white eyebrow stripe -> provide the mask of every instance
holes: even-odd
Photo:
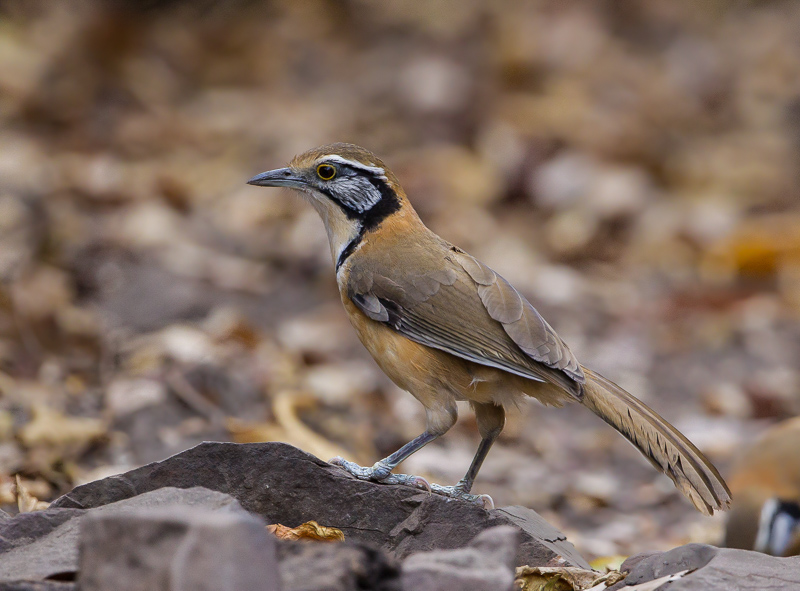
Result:
[[[345,165],[371,173],[386,180],[385,171],[383,168],[370,166],[364,164],[360,162],[347,159],[337,155],[327,155],[320,159],[319,162],[333,162]]]

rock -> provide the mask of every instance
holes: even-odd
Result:
[[[527,556],[536,552],[536,546],[540,544],[550,549],[555,555],[560,556],[566,560],[568,564],[588,568],[583,558],[567,540],[566,536],[547,522],[537,513],[531,509],[519,506],[500,507],[496,512],[506,517],[509,523],[518,527],[523,533],[516,557]],[[515,566],[522,566],[517,559]]]
[[[49,578],[57,577],[61,580],[73,578],[78,566],[78,545],[80,524],[85,517],[86,510],[51,508],[46,510],[22,514],[0,523],[0,537],[5,545],[0,552],[0,582],[17,581],[39,581]],[[235,499],[230,496],[198,487],[185,490],[168,487],[103,506],[92,511],[98,515],[120,513],[139,508],[148,508],[179,504],[209,510],[247,515]]]
[[[637,561],[635,556],[628,559],[620,566],[622,571],[631,570],[625,581],[626,585],[638,584],[683,571],[700,569],[710,562],[719,550],[715,547],[702,544],[689,544],[661,553],[649,554]]]
[[[14,581],[10,582],[0,583],[0,591],[73,591],[77,588],[76,584],[71,582],[51,581]]]
[[[80,509],[98,507],[163,487],[187,488],[201,486],[234,496],[246,510],[262,516],[266,522],[295,526],[310,520],[341,529],[347,539],[377,546],[400,558],[422,551],[459,548],[482,531],[498,525],[511,525],[521,531],[521,542],[516,558],[516,565],[544,565],[559,555],[565,558],[568,565],[588,568],[588,564],[565,538],[530,509],[506,508],[488,511],[477,505],[426,493],[411,487],[385,485],[357,480],[340,469],[286,444],[271,442],[249,444],[205,443],[160,462],[153,463],[132,471],[80,486],[53,502],[50,507]]]
[[[520,531],[510,526],[499,526],[480,533],[466,548],[425,552],[412,555],[403,563],[402,572],[403,589],[407,591],[460,591],[466,589],[473,591],[511,591],[514,583],[514,564]]]
[[[366,589],[373,591],[400,591],[401,585],[399,561],[369,545],[347,541],[343,543],[321,543],[281,542],[279,549],[281,579],[284,591],[358,591]]]
[[[243,589],[255,591],[279,591],[281,587],[276,557],[276,539],[268,534],[263,523],[255,517],[231,512],[216,512],[183,506],[165,506],[156,508],[140,508],[124,512],[93,512],[84,519],[81,526],[80,545],[79,583],[82,591],[231,591]]]
[[[85,512],[81,510],[71,509],[47,509],[47,510],[23,513],[19,514],[15,517],[0,522],[0,552],[4,552],[14,547],[26,545],[46,535],[67,521]]]
[[[632,556],[623,563],[620,570],[630,572],[625,580],[609,588],[609,591],[623,591],[628,587],[687,571],[685,575],[669,583],[669,591],[771,591],[800,591],[800,557],[777,558],[751,551],[715,547],[703,544],[688,544],[666,552]]]
[[[562,209],[569,207],[577,203],[588,191],[595,173],[596,164],[588,155],[578,152],[568,152],[557,156],[533,170],[528,181],[528,189],[536,204],[547,208]]]

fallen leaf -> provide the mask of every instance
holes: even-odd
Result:
[[[277,393],[273,399],[273,409],[275,416],[275,423],[247,423],[234,418],[229,418],[226,422],[226,426],[236,443],[268,441],[283,441],[301,448],[317,457],[326,458],[352,455],[347,451],[315,432],[300,419],[300,411],[315,407],[319,402],[315,397],[299,391],[288,390]]]
[[[286,540],[310,540],[331,542],[336,541],[345,541],[344,533],[339,529],[331,527],[321,526],[316,521],[309,521],[297,527],[292,528],[279,524],[275,524],[267,525],[267,529],[279,539]]]
[[[604,574],[593,570],[589,570],[576,567],[537,567],[523,566],[516,569],[516,581],[521,591],[587,591],[591,589],[601,590],[622,580],[626,576],[618,571],[610,571]]]
[[[593,569],[601,572],[615,570],[619,570],[622,564],[629,556],[617,555],[612,556],[604,556],[596,558],[589,563],[592,568]]]
[[[0,505],[10,505],[16,503],[17,496],[16,493],[16,485],[13,481],[2,476],[0,476]]]
[[[24,513],[46,509],[49,507],[49,503],[40,501],[28,491],[28,490],[23,484],[19,475],[16,475],[16,500],[19,512]]]
[[[33,410],[33,420],[20,429],[19,436],[23,444],[29,447],[40,444],[48,444],[56,446],[63,446],[71,444],[86,444],[105,435],[107,430],[102,420],[90,418],[67,416],[58,411],[42,405],[34,405]]]

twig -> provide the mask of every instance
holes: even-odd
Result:
[[[179,399],[196,412],[206,417],[213,426],[224,426],[226,417],[225,413],[216,405],[211,402],[195,389],[182,373],[177,369],[173,369],[166,374],[166,382]]]

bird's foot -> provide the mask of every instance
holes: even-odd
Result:
[[[433,493],[473,503],[479,504],[487,509],[494,509],[495,505],[491,496],[484,494],[475,495],[468,492],[459,484],[452,486],[443,486],[436,484],[431,484],[431,490]]]
[[[328,461],[361,480],[379,482],[383,484],[396,484],[409,486],[425,490],[429,493],[433,493],[452,498],[478,504],[488,509],[495,509],[493,499],[487,494],[474,495],[466,491],[467,486],[460,482],[454,486],[444,486],[430,483],[424,478],[413,475],[392,473],[389,465],[381,461],[377,462],[371,467],[363,467],[338,456]]]
[[[337,456],[328,462],[332,464],[340,467],[347,472],[357,478],[363,480],[377,482],[384,484],[396,484],[409,486],[425,490],[430,493],[432,485],[425,479],[418,476],[406,474],[396,474],[391,472],[391,467],[381,461],[377,462],[371,467],[363,467],[353,462],[348,461],[341,457]]]

